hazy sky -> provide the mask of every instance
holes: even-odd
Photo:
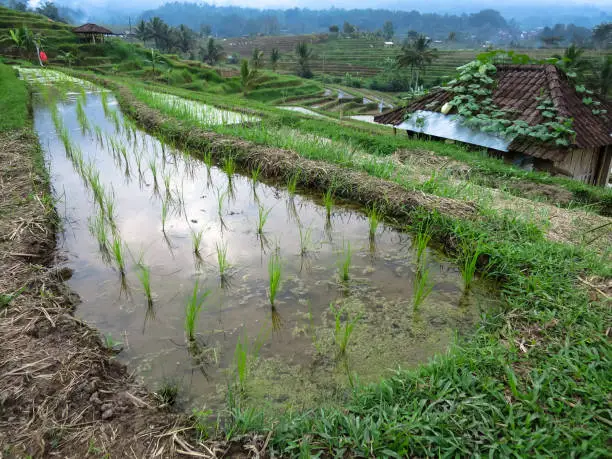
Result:
[[[262,8],[280,8],[307,7],[311,9],[322,9],[334,6],[338,8],[385,8],[407,10],[429,11],[440,10],[457,10],[470,11],[480,9],[484,7],[501,8],[506,9],[513,6],[528,7],[541,7],[546,5],[567,6],[590,5],[610,11],[612,7],[612,2],[608,0],[527,0],[503,1],[485,0],[470,0],[459,2],[455,0],[425,0],[417,1],[395,0],[259,0],[255,2],[247,0],[210,0],[206,3],[214,4],[218,6],[235,5]],[[166,0],[99,0],[56,0],[57,2],[86,10],[88,6],[96,8],[107,6],[125,9],[129,4],[130,9],[149,9],[167,2]],[[39,4],[42,0],[29,0],[32,6]]]

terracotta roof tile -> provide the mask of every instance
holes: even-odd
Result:
[[[593,115],[591,106],[587,106],[582,102],[583,96],[578,93],[563,72],[553,65],[497,65],[497,71],[494,77],[497,82],[493,95],[493,100],[498,107],[514,114],[514,119],[521,119],[532,125],[541,123],[544,119],[537,107],[539,103],[536,98],[543,94],[551,99],[560,115],[573,119],[572,129],[576,132],[574,148],[594,148],[612,144],[612,104],[593,96],[593,100],[599,100],[602,108],[608,109],[608,113],[604,115]],[[445,89],[439,89],[409,103],[407,107],[399,108],[375,117],[375,121],[382,124],[400,125],[404,120],[406,112],[413,112],[418,110],[439,111],[442,105],[453,98],[453,94]],[[548,159],[565,155],[567,148],[542,144],[532,139],[517,139],[510,144],[510,149],[534,156]]]

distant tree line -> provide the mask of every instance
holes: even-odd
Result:
[[[202,24],[209,24],[214,35],[223,36],[295,34],[328,32],[331,25],[335,24],[339,32],[350,34],[356,31],[380,31],[386,38],[398,34],[404,35],[410,30],[425,33],[432,39],[446,39],[451,32],[460,31],[467,36],[480,40],[486,40],[496,37],[499,31],[518,32],[517,26],[511,21],[507,21],[499,12],[490,9],[471,14],[454,15],[431,13],[420,13],[416,11],[394,11],[378,9],[365,9],[345,10],[339,9],[315,10],[294,8],[285,10],[262,10],[250,8],[216,6],[207,4],[183,3],[173,2],[143,13],[142,18],[146,20],[157,16],[174,26],[184,23],[197,31]]]
[[[17,11],[24,12],[31,12],[43,15],[54,21],[68,23],[72,20],[66,13],[65,9],[57,6],[54,2],[48,1],[42,2],[37,8],[29,8],[27,2],[22,0],[9,0],[4,2],[0,0],[0,4],[1,4]]]

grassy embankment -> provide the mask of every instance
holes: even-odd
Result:
[[[596,253],[588,246],[579,246],[547,240],[544,230],[490,209],[481,210],[478,217],[424,212],[418,207],[406,209],[404,222],[416,229],[428,221],[436,239],[443,243],[459,263],[477,244],[483,252],[478,268],[499,283],[507,307],[500,315],[486,317],[474,336],[459,342],[445,355],[412,371],[399,371],[394,377],[367,387],[358,385],[344,409],[324,408],[304,413],[288,413],[280,419],[270,420],[233,406],[231,430],[235,433],[272,430],[271,444],[276,452],[306,455],[320,451],[334,455],[348,453],[379,456],[470,454],[520,455],[533,454],[559,455],[580,454],[605,455],[611,424],[608,395],[612,386],[611,349],[606,335],[611,319],[609,306],[611,267],[609,255]],[[187,144],[195,150],[207,151],[216,146],[214,138],[197,123],[191,123],[178,110],[158,105],[143,92],[135,91],[138,97],[165,112],[167,117],[156,116],[125,91],[120,97],[125,110],[158,134]],[[238,162],[249,159],[249,144],[232,145],[228,133],[224,133],[227,149],[215,148],[216,156],[233,155]],[[342,166],[347,169],[360,168],[354,163],[343,161]],[[314,150],[305,153],[301,144],[299,152],[303,156],[320,154]],[[316,159],[334,162],[330,154]]]
[[[276,109],[268,104],[258,103],[237,95],[205,94],[191,92],[159,84],[153,85],[143,85],[128,79],[121,79],[122,83],[130,85],[141,100],[178,117],[187,116],[183,108],[169,105],[151,95],[145,89],[173,94],[220,107],[234,110],[238,107],[262,117],[266,121],[258,126],[262,129],[237,126],[209,126],[219,132],[282,148],[295,148],[302,152],[309,151],[309,158],[322,159],[332,154],[326,141],[314,141],[321,138],[333,141],[341,151],[336,153],[336,163],[354,163],[360,159],[358,153],[367,153],[368,157],[363,157],[362,168],[380,177],[387,179],[394,175],[399,179],[405,180],[411,175],[416,176],[418,182],[409,185],[427,192],[434,192],[451,197],[474,197],[471,190],[474,186],[501,190],[513,196],[539,200],[563,207],[574,208],[586,205],[588,211],[612,215],[612,190],[590,186],[562,177],[552,177],[546,173],[525,171],[489,157],[485,152],[473,152],[461,146],[396,136],[373,125],[347,120],[340,122],[318,119]],[[416,155],[406,155],[408,159],[404,160],[402,178],[397,176],[397,159],[393,157],[394,153],[404,150],[408,152],[433,152],[438,159],[446,158],[455,164],[439,163],[433,169],[430,164],[421,164]],[[469,175],[468,185],[460,178]],[[461,169],[457,163],[467,166]]]

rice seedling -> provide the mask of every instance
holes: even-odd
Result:
[[[274,306],[276,297],[280,287],[282,268],[281,260],[279,255],[276,253],[270,257],[268,265],[269,277],[269,297],[271,305]]]
[[[89,223],[89,229],[91,234],[97,239],[99,246],[100,251],[104,254],[104,253],[108,253],[108,234],[104,214],[101,209],[94,218],[90,218]]]
[[[123,277],[125,274],[125,261],[123,253],[123,244],[121,240],[115,235],[112,242],[111,247],[111,251],[116,263],[120,273]]]
[[[107,350],[113,352],[118,352],[122,350],[123,344],[122,342],[114,339],[110,333],[107,333],[104,337],[104,345]]]
[[[333,190],[331,186],[323,195],[323,199],[324,205],[326,209],[326,213],[328,220],[331,215],[331,211],[334,205]]]
[[[418,265],[415,274],[415,280],[413,286],[413,307],[416,312],[423,302],[431,292],[433,288],[429,281],[430,270],[426,267],[424,262],[420,265]]]
[[[351,336],[354,330],[355,324],[359,321],[359,316],[356,316],[351,319],[348,315],[343,327],[341,317],[342,319],[342,309],[334,307],[333,302],[330,305],[330,310],[334,318],[335,323],[334,332],[334,340],[336,344],[338,357],[345,355]]]
[[[340,273],[340,277],[342,281],[347,282],[350,278],[350,270],[352,258],[352,254],[350,242],[347,242],[344,248],[343,258],[339,261]]]
[[[70,158],[72,155],[73,148],[73,144],[68,130],[66,127],[62,126],[58,133],[59,137],[63,144],[66,155]]]
[[[483,252],[483,246],[480,240],[474,243],[464,242],[461,249],[462,265],[461,273],[464,283],[464,287],[467,291],[471,286],[474,280],[478,259]]]
[[[266,222],[272,209],[265,210],[262,205],[258,206],[258,217],[257,230],[257,234],[261,235],[265,232],[263,230]]]
[[[213,162],[212,153],[211,151],[207,151],[202,154],[202,160],[206,165],[209,168],[213,166]]]
[[[310,251],[312,246],[312,229],[313,228],[309,227],[305,229],[301,226],[299,226],[300,250],[300,255],[303,256],[307,255]]]
[[[371,240],[375,238],[376,232],[380,222],[381,216],[377,210],[375,205],[367,212],[369,224],[369,236]]]
[[[219,245],[217,242],[216,247],[216,251],[220,278],[223,284],[229,275],[230,265],[227,258],[227,245],[223,244]]]
[[[294,197],[296,193],[297,185],[299,178],[300,172],[299,174],[299,171],[295,173],[289,178],[287,185],[288,192],[290,197]]]
[[[84,109],[80,98],[78,98],[76,106],[77,120],[80,126],[83,133],[87,132],[90,128],[88,119]]]
[[[428,227],[425,227],[415,235],[413,244],[416,248],[417,260],[417,264],[421,263],[424,257],[426,249],[430,241],[432,236],[430,231]]]
[[[199,256],[200,252],[201,244],[203,236],[203,231],[199,231],[199,232],[192,231],[191,234],[193,246],[193,251],[195,255]]]
[[[178,394],[180,389],[178,382],[170,379],[165,379],[162,383],[160,387],[154,394],[158,400],[163,404],[161,405],[167,405],[171,406],[175,404],[178,398]]]
[[[196,281],[193,289],[192,294],[188,300],[186,307],[185,330],[188,341],[193,341],[195,338],[195,331],[196,323],[204,301],[210,292],[206,291],[201,296],[199,293],[199,281]]]
[[[108,95],[108,91],[101,91],[100,94],[100,98],[104,113],[106,117],[109,117]]]
[[[261,331],[256,339],[249,345],[248,337],[245,332],[238,338],[234,354],[235,376],[238,388],[241,392],[245,392],[250,370],[253,363],[258,357],[260,349],[265,341],[267,334]]]
[[[149,307],[153,305],[153,300],[150,281],[150,268],[141,263],[138,263],[138,267],[139,269],[138,273],[138,277],[141,282]]]
[[[116,227],[115,220],[115,197],[114,192],[111,188],[111,192],[103,192],[103,206],[101,206],[106,215],[107,220],[113,229],[117,228]]]
[[[259,180],[261,173],[261,165],[258,165],[258,167],[254,169],[252,169],[251,174],[252,185],[255,186]]]
[[[235,159],[231,156],[224,160],[223,169],[226,174],[227,174],[230,181],[235,172],[236,168]]]

